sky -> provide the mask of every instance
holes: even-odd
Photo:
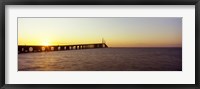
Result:
[[[92,18],[87,18],[18,18],[18,45],[61,45],[80,44],[97,43],[101,43],[103,38],[106,42],[109,47],[182,47],[182,17],[118,17],[96,18]]]

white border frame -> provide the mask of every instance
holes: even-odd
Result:
[[[5,70],[5,84],[195,84],[195,5],[105,5],[58,5],[60,6],[52,5],[5,5],[5,25],[6,39],[5,43],[6,47]],[[56,71],[58,72],[50,71],[36,71],[18,72],[16,67],[18,62],[17,59],[17,27],[17,17],[183,17],[182,36],[182,62],[183,68],[182,66],[182,71],[122,71],[124,72],[116,71],[108,72],[102,71],[97,72],[95,71]]]

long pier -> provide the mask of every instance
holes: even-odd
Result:
[[[46,46],[42,45],[18,45],[18,53],[25,53],[40,52],[54,51],[58,51],[71,50],[86,49],[99,48],[108,48],[108,46],[104,43],[96,43],[92,44],[83,44],[67,45],[50,45]]]

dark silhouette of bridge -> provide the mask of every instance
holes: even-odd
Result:
[[[83,44],[67,45],[50,45],[46,46],[42,45],[18,45],[18,53],[27,53],[38,52],[42,52],[57,51],[72,50],[85,49],[100,48],[107,48],[109,47],[105,44],[107,43],[94,43],[92,44]]]

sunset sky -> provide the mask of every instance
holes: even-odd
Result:
[[[109,47],[182,47],[182,18],[176,17],[128,17],[124,18],[123,16],[119,18],[18,18],[18,45],[59,45],[78,44],[97,43],[101,43],[103,38],[105,39],[106,43]]]

